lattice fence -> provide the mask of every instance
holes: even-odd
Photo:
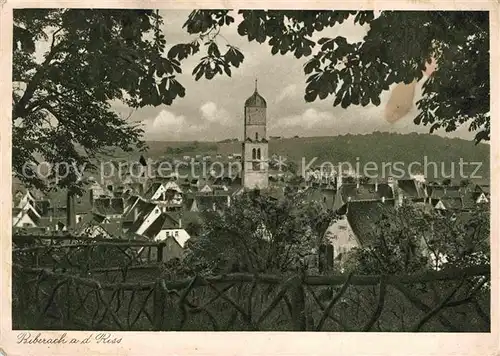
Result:
[[[314,276],[294,273],[280,275],[235,274],[206,277],[198,276],[180,280],[170,280],[165,265],[144,257],[144,247],[155,249],[157,244],[138,241],[121,242],[103,241],[68,242],[33,246],[17,244],[13,254],[13,328],[20,329],[138,330],[265,330],[269,331],[300,330],[333,331],[460,331],[488,332],[490,328],[490,266],[486,265],[401,276],[333,275]],[[102,260],[87,261],[92,255],[88,250],[117,250],[125,264],[108,266]]]

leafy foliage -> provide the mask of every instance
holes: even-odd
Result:
[[[434,210],[425,209],[421,206],[405,203],[400,209],[389,215],[385,215],[378,223],[374,233],[374,244],[368,247],[353,249],[349,256],[347,268],[360,273],[373,274],[382,273],[386,274],[409,273],[429,269],[440,269],[450,267],[457,267],[462,268],[473,265],[488,264],[490,260],[489,238],[490,234],[489,225],[489,209],[479,206],[474,212],[460,213],[441,213]]]
[[[317,204],[304,202],[298,195],[290,196],[281,200],[276,200],[267,196],[251,193],[247,193],[231,202],[231,207],[219,212],[211,211],[205,212],[200,236],[189,244],[189,252],[184,261],[199,273],[213,273],[234,271],[264,272],[293,270],[304,266],[306,256],[317,253],[311,251],[318,247],[330,222],[334,219],[333,213],[325,210]]]
[[[163,20],[157,13],[149,10],[84,10],[80,9],[34,10],[23,9],[14,11],[13,83],[13,164],[15,173],[23,182],[47,189],[49,183],[35,176],[33,166],[23,171],[25,163],[36,163],[40,160],[53,164],[60,162],[74,163],[79,167],[87,163],[87,168],[92,168],[92,159],[110,147],[117,147],[129,151],[135,147],[141,150],[145,146],[141,140],[142,130],[137,126],[130,124],[111,109],[110,100],[120,100],[134,108],[150,105],[171,104],[175,98],[184,96],[184,89],[174,76],[181,71],[179,60],[163,56],[166,40],[160,29]],[[35,56],[35,43],[43,40],[50,45],[41,62]],[[74,186],[77,177],[73,168],[68,176],[57,183],[62,187]],[[48,181],[54,178],[54,170]]]
[[[333,105],[345,108],[351,105],[380,105],[380,96],[383,90],[388,90],[391,84],[403,82],[407,84],[421,79],[427,63],[435,57],[438,68],[424,86],[423,98],[417,103],[420,112],[414,120],[416,124],[430,125],[430,132],[441,128],[448,132],[467,122],[471,131],[476,132],[476,142],[489,139],[490,128],[489,119],[489,16],[487,12],[431,11],[421,12],[383,11],[377,16],[371,11],[319,11],[239,10],[244,19],[237,25],[238,33],[249,40],[269,44],[272,55],[292,53],[296,58],[311,57],[304,65],[304,71],[307,76],[305,100],[311,102],[317,99],[324,99],[331,95],[335,97]],[[190,34],[199,34],[201,38],[211,38],[205,43],[208,55],[203,58],[193,73],[198,81],[203,75],[208,79],[218,74],[232,74],[227,70],[230,63],[236,67],[243,61],[243,55],[238,51],[231,52],[231,45],[226,55],[221,55],[214,41],[223,26],[231,25],[234,19],[228,15],[228,11],[214,10],[197,10],[192,12],[184,25]],[[316,33],[349,20],[360,25],[369,25],[369,31],[362,41],[351,44],[343,37],[313,39]],[[194,53],[186,44],[183,52],[185,56]]]
[[[414,119],[417,124],[430,125],[430,130],[444,129],[451,132],[465,122],[476,135],[476,142],[490,139],[489,97],[488,12],[405,12],[383,11],[377,16],[371,11],[318,11],[240,10],[243,20],[237,24],[231,10],[196,10],[191,13],[184,26],[187,32],[196,36],[192,42],[172,45],[165,56],[167,41],[161,29],[163,21],[156,11],[147,10],[19,9],[14,12],[13,46],[13,165],[15,174],[22,182],[46,189],[55,178],[55,171],[45,180],[37,177],[33,166],[25,167],[25,163],[36,163],[42,160],[52,165],[62,161],[92,169],[92,159],[114,146],[129,151],[134,148],[143,149],[142,130],[111,110],[110,101],[121,101],[133,108],[171,104],[175,100],[185,96],[185,88],[175,79],[187,57],[205,52],[192,72],[196,79],[211,79],[218,75],[228,75],[244,61],[244,54],[229,43],[223,49],[219,41],[221,27],[236,26],[238,33],[249,40],[269,45],[272,54],[286,55],[291,52],[296,58],[309,58],[304,67],[307,80],[305,99],[309,102],[334,95],[334,106],[380,104],[380,94],[392,84],[420,79],[426,64],[434,56],[439,67],[424,85],[423,97],[418,104],[421,113]],[[343,37],[315,39],[320,31],[351,20],[360,25],[369,25],[369,30],[362,42],[350,43]],[[61,187],[79,187],[75,170],[71,169],[66,178],[55,183]],[[47,42],[48,48],[41,61],[35,57],[35,44]]]

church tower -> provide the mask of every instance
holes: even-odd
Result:
[[[266,114],[267,104],[264,98],[257,92],[257,80],[255,80],[255,92],[246,100],[244,107],[244,137],[242,151],[242,184],[245,189],[264,189],[268,188],[268,145],[266,127]]]

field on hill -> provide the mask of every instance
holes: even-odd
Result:
[[[456,181],[460,180],[464,176],[470,176],[473,172],[477,181],[479,176],[484,180],[489,180],[490,150],[489,144],[482,144],[476,145],[471,141],[455,138],[451,139],[429,134],[403,134],[374,132],[366,135],[346,135],[331,137],[305,137],[270,140],[269,145],[269,154],[282,156],[297,163],[299,167],[307,165],[316,157],[312,166],[318,166],[324,162],[330,162],[335,166],[348,161],[356,170],[356,162],[362,166],[369,162],[379,167],[379,172],[383,169],[387,171],[390,164],[407,168],[414,161],[412,168],[413,173],[427,173],[428,178],[446,178],[453,170]],[[242,142],[219,143],[213,142],[173,142],[151,141],[147,143],[149,148],[144,157],[156,160],[171,158],[181,158],[185,155],[211,155],[220,154],[227,158],[227,154],[241,153]],[[115,155],[121,159],[134,160],[140,158],[140,153],[126,154],[118,151]],[[463,163],[463,174],[460,174],[460,163],[461,159]],[[423,172],[426,165],[428,170]],[[474,172],[477,166],[479,171]],[[382,168],[385,163],[387,168]]]

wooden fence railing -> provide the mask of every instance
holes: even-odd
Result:
[[[39,267],[29,267],[13,264],[13,310],[14,328],[24,329],[133,330],[244,330],[385,331],[474,331],[486,332],[490,330],[489,295],[490,265],[485,265],[397,276],[338,275],[324,276],[311,276],[302,274],[274,275],[233,274],[208,277],[199,276],[180,280],[168,280],[137,269],[135,280],[112,283],[100,281],[96,271],[88,278],[69,273],[62,273]]]
[[[129,269],[140,269],[158,267],[165,259],[165,243],[143,240],[107,239],[68,235],[50,235],[46,236],[34,235],[13,235],[12,262],[27,266],[49,269],[53,271],[71,271],[80,275],[85,275],[93,271],[115,269],[125,272]]]

